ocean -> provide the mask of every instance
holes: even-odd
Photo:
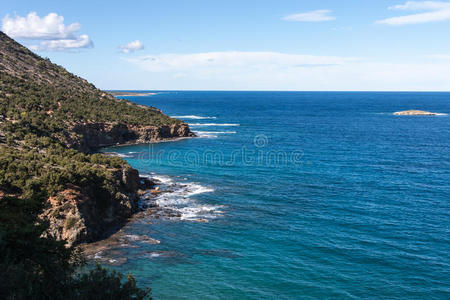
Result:
[[[127,259],[116,268],[125,273],[132,272],[142,286],[151,286],[154,299],[361,299],[450,299],[450,116],[394,116],[392,112],[414,109],[450,114],[450,93],[316,92],[176,92],[157,91],[156,95],[127,98],[136,103],[157,107],[170,116],[175,116],[187,122],[198,137],[170,142],[107,148],[105,152],[115,152],[125,159],[143,175],[158,181],[164,193],[153,195],[150,200],[142,200],[142,205],[152,207],[158,217],[141,217],[124,228],[129,237],[149,236],[160,243],[136,242],[133,248],[126,248],[107,254]]]

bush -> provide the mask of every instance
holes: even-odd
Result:
[[[85,264],[85,260],[75,248],[66,248],[63,241],[57,241],[51,236],[42,236],[48,225],[38,220],[37,215],[41,208],[41,203],[39,199],[22,199],[11,197],[0,198],[0,271],[2,275],[0,282],[0,299],[145,299],[150,297],[150,289],[141,289],[137,287],[135,280],[130,274],[125,281],[123,275],[117,272],[108,270],[98,265],[92,270],[80,273],[78,270]]]
[[[77,221],[77,219],[73,217],[69,217],[71,218],[66,219],[65,227],[68,229],[71,229],[74,225],[75,227],[75,225]]]

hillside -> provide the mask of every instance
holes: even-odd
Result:
[[[100,147],[118,144],[148,142],[166,139],[193,136],[187,124],[165,115],[156,108],[137,105],[125,100],[120,100],[96,88],[85,80],[38,56],[0,32],[0,200],[6,197],[17,197],[21,199],[31,199],[41,206],[40,218],[49,222],[48,234],[58,239],[65,239],[69,245],[92,241],[102,237],[113,226],[119,225],[137,210],[138,190],[142,187],[138,172],[121,159],[91,153]]]
[[[43,59],[0,32],[0,99],[2,103],[0,113],[0,118],[13,124],[17,127],[24,125],[35,134],[55,137],[67,146],[84,151],[90,151],[99,147],[129,142],[147,142],[161,139],[191,136],[188,125],[181,121],[167,116],[156,108],[137,105],[125,100],[120,100],[107,93],[97,89],[85,80],[52,63],[47,59]],[[14,129],[10,128],[9,133],[14,132],[16,138],[22,139],[25,132],[21,133],[19,128]]]

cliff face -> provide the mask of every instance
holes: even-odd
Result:
[[[93,190],[99,187],[88,183],[84,186],[69,185],[63,190],[56,195],[50,197],[46,200],[44,209],[40,217],[48,221],[50,226],[47,233],[61,240],[66,240],[68,245],[72,245],[87,242],[91,242],[99,239],[105,236],[110,229],[120,225],[124,222],[138,210],[138,190],[141,185],[137,170],[130,167],[124,167],[113,170],[116,183],[119,187],[119,192],[115,195],[102,201],[93,201],[94,195]]]
[[[184,123],[156,126],[142,126],[114,123],[83,123],[74,125],[72,132],[77,134],[74,136],[67,136],[65,142],[68,146],[84,152],[88,152],[102,147],[125,144],[145,143],[177,138],[195,136],[190,131],[189,126]]]
[[[95,184],[88,183],[83,186],[69,185],[57,194],[48,198],[45,202],[44,209],[40,217],[49,222],[48,233],[60,240],[65,240],[68,246],[92,242],[107,236],[112,229],[119,227],[138,210],[139,192],[141,188],[145,189],[152,184],[140,178],[137,170],[128,166],[112,170],[115,183],[120,191],[103,202],[95,201],[96,194],[92,191],[98,188]],[[102,147],[124,144],[145,143],[177,138],[194,136],[190,131],[188,125],[184,123],[158,126],[143,126],[114,123],[88,123],[84,124],[76,124],[72,129],[65,142],[67,146],[82,152],[90,152]]]

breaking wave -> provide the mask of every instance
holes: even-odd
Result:
[[[228,123],[187,123],[191,126],[240,126],[240,124]]]
[[[236,134],[236,131],[192,131],[200,138],[217,138],[219,134]]]
[[[197,120],[206,119],[216,119],[216,117],[199,116],[195,115],[185,115],[183,116],[171,116],[172,118],[187,119],[193,119]]]
[[[221,209],[225,206],[221,205],[213,205],[202,203],[193,197],[200,194],[214,192],[214,189],[194,182],[185,182],[177,181],[172,177],[164,175],[154,174],[148,175],[148,177],[157,183],[160,191],[160,193],[151,196],[145,203],[144,207],[146,206],[149,211],[153,209],[155,214],[160,218],[175,219],[193,221],[207,222],[220,216],[224,213]]]

